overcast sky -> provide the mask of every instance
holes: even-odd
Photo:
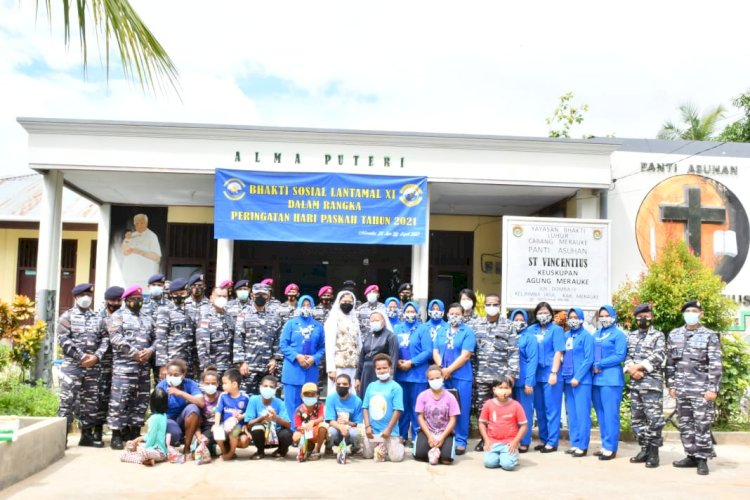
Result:
[[[745,1],[696,2],[663,0],[619,2],[601,1],[451,2],[429,1],[334,2],[130,0],[175,62],[180,73],[181,101],[173,95],[144,95],[139,86],[124,81],[116,64],[107,83],[93,43],[89,78],[83,79],[79,46],[63,49],[61,1],[52,0],[54,16],[51,30],[44,13],[35,17],[35,0],[0,0],[0,176],[26,172],[26,132],[15,122],[18,116],[266,125],[535,136],[547,136],[545,120],[556,107],[560,95],[573,90],[576,101],[591,106],[583,124],[574,129],[573,136],[612,134],[622,137],[654,137],[665,119],[677,118],[676,106],[688,100],[703,109],[723,103],[728,109],[726,124],[740,116],[730,104],[731,98],[750,88],[750,45],[746,37],[749,6]]]

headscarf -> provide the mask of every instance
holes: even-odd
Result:
[[[383,317],[384,321],[384,327],[380,333],[387,331],[394,332],[394,328],[388,317],[386,312],[382,309],[378,309],[371,311],[370,316],[374,313],[378,313]],[[368,321],[369,323],[369,316]]]
[[[438,305],[441,312],[445,313],[445,307],[443,301],[439,299],[432,299],[428,304],[427,311],[429,322],[436,325],[443,322],[444,318],[442,317],[438,319],[434,319],[428,315],[433,310],[433,306],[436,304]]]
[[[406,320],[405,315],[402,322],[409,328],[413,328],[421,323],[419,316],[419,308],[418,304],[412,301],[408,301],[410,302],[405,303],[402,309],[402,312],[405,312],[406,308],[410,306],[415,309],[416,315],[414,322],[411,324]]]
[[[303,317],[300,313],[303,303],[307,300],[309,301],[311,309],[314,309],[315,305],[314,299],[309,295],[303,295],[299,297],[295,311],[295,317],[299,318],[303,322],[308,323],[314,320],[313,316],[311,315],[308,317]]]
[[[325,351],[326,357],[326,365],[329,371],[335,371],[335,362],[336,340],[340,321],[347,321],[356,332],[358,351],[361,347],[361,334],[357,312],[354,307],[347,315],[340,309],[341,298],[348,295],[352,298],[354,306],[356,303],[356,297],[352,291],[348,290],[343,290],[338,293],[330,311],[329,315],[324,324]]]
[[[578,333],[583,327],[585,322],[585,317],[583,312],[582,309],[581,309],[577,307],[573,307],[568,310],[567,315],[569,317],[571,312],[575,312],[577,316],[580,321],[579,327],[575,329],[570,329],[570,331],[574,333]]]
[[[402,312],[400,301],[397,297],[390,297],[386,299],[384,305],[387,312],[388,307],[391,302],[395,302],[397,306],[398,313],[394,319],[391,322],[394,328],[401,322],[400,318],[401,310]]]

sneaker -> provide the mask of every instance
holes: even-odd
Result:
[[[432,465],[436,465],[439,461],[441,452],[439,448],[435,447],[432,447],[428,452],[428,460],[431,466]]]

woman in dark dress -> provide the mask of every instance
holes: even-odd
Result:
[[[391,324],[386,315],[379,310],[370,313],[369,328],[363,333],[362,345],[355,380],[355,388],[359,396],[363,398],[370,383],[377,380],[373,363],[373,357],[380,353],[388,354],[393,361],[392,366],[392,376],[395,374],[394,370],[398,362],[399,347],[397,338],[393,332]]]

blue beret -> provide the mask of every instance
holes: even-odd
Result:
[[[72,290],[72,295],[75,296],[82,294],[86,292],[93,292],[94,285],[90,283],[82,283],[84,284],[79,284],[75,286]]]
[[[150,276],[147,281],[149,285],[159,281],[165,281],[165,276],[162,274],[155,274],[151,276]]]
[[[124,288],[117,286],[112,286],[105,291],[104,296],[105,300],[113,300],[120,299],[124,292]]]
[[[194,285],[197,281],[203,281],[203,279],[202,274],[198,273],[191,275],[187,282],[188,285],[190,286]]]
[[[171,281],[169,285],[169,292],[173,292],[185,289],[187,284],[187,281],[183,278],[178,278],[176,279]]]
[[[636,315],[647,312],[652,312],[651,305],[647,303],[643,303],[645,304],[640,304],[635,307],[634,311],[634,315]]]
[[[701,303],[697,300],[692,300],[694,301],[689,301],[684,303],[681,309],[681,312],[683,312],[688,308],[693,307],[697,308],[702,311]]]
[[[234,288],[236,289],[235,290],[242,287],[249,287],[249,280],[245,279],[241,279],[236,282]]]

